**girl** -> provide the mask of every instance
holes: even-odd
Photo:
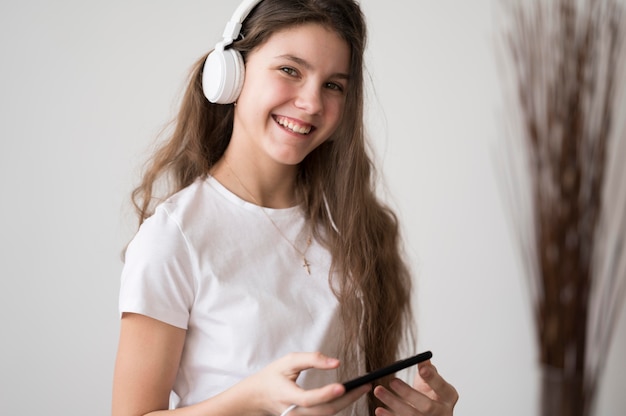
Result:
[[[238,11],[244,26],[234,23],[232,48],[221,51],[230,38],[196,63],[171,136],[156,152],[133,196],[141,227],[127,249],[120,293],[121,331],[114,379],[113,415],[287,415],[377,414],[451,415],[458,395],[438,374],[430,363],[421,364],[413,388],[396,378],[374,388],[365,386],[346,393],[340,382],[398,360],[402,345],[411,338],[410,275],[401,255],[396,216],[375,197],[371,161],[366,152],[363,121],[363,58],[366,30],[361,10],[353,0],[266,0],[244,2]],[[232,97],[212,96],[221,87],[214,61],[237,50],[246,71],[240,92],[236,85]]]

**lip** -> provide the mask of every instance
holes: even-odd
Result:
[[[285,131],[294,134],[301,136],[308,136],[316,130],[315,126],[311,124],[298,119],[280,115],[272,115],[272,117],[278,126]]]

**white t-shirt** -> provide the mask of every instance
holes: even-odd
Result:
[[[119,304],[120,313],[127,312],[139,313],[187,330],[186,341],[172,395],[172,406],[182,407],[210,398],[290,352],[319,351],[337,358],[342,334],[337,301],[329,284],[330,253],[314,241],[305,253],[310,265],[311,276],[303,269],[301,256],[281,235],[266,215],[270,216],[285,236],[302,252],[306,247],[310,232],[300,208],[276,209],[262,208],[241,199],[222,186],[216,179],[209,177],[197,181],[171,197],[157,208],[155,214],[144,222],[128,247],[122,277]],[[300,375],[298,383],[306,389],[338,381],[336,371],[309,370]]]

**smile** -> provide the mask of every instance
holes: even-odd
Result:
[[[298,134],[308,135],[312,131],[314,127],[308,124],[301,124],[291,119],[285,117],[279,116],[274,116],[275,121],[284,128]]]

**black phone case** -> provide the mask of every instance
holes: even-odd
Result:
[[[343,383],[346,392],[360,386],[371,382],[383,377],[397,372],[401,370],[432,358],[432,354],[430,350],[402,360],[398,361],[386,367],[377,370]]]

